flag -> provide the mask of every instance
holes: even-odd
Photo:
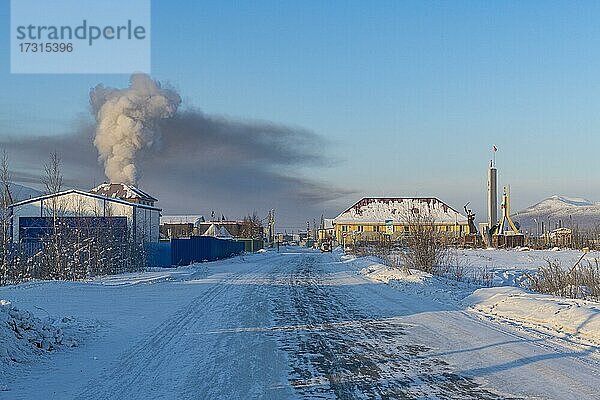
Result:
[[[497,152],[498,148],[497,150],[496,144],[495,146],[494,144],[492,148],[494,152]]]

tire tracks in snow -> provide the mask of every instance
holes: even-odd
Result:
[[[221,304],[221,320],[218,331],[198,332],[198,337],[209,335],[212,340],[210,344],[210,351],[206,351],[206,358],[196,362],[177,398],[190,399],[276,399],[293,397],[293,391],[286,381],[285,371],[281,371],[285,365],[285,354],[278,349],[273,332],[277,330],[273,325],[270,308],[273,298],[279,296],[282,283],[277,281],[279,271],[289,260],[284,256],[276,256],[267,263],[252,271],[246,273],[240,285],[236,286],[236,292],[229,294],[230,301]]]
[[[539,362],[568,356],[570,365],[576,369],[593,371],[598,369],[599,362],[581,357],[589,353],[589,347],[585,348],[564,343],[556,337],[539,332],[523,331],[493,319],[482,320],[480,313],[462,309],[458,306],[442,304],[439,310],[431,309],[424,320],[419,316],[413,318],[413,314],[419,309],[413,306],[418,300],[417,294],[409,306],[399,301],[405,297],[388,295],[384,290],[388,285],[379,286],[363,285],[372,297],[380,297],[395,306],[399,312],[407,314],[406,321],[417,324],[419,330],[428,332],[426,336],[430,342],[437,337],[443,339],[443,347],[456,348],[446,354],[474,351],[473,356],[482,361],[478,364],[459,373],[472,377],[478,381],[483,377],[489,382],[487,375],[501,373],[503,369],[527,367],[527,371],[520,374],[522,380],[530,379],[529,387],[540,387],[542,392],[551,392],[554,387],[568,388],[568,392],[576,397],[587,398],[592,394],[579,380],[580,374],[571,375],[562,363]],[[532,394],[523,390],[521,385],[517,385],[512,391],[528,398],[533,398]],[[401,292],[406,291],[406,287],[393,287],[392,290]],[[366,281],[363,277],[355,276],[355,280]],[[444,356],[447,352],[441,351],[439,355]],[[461,339],[459,343],[455,343],[457,339]],[[444,332],[443,338],[439,332]],[[499,383],[505,388],[505,383]],[[464,350],[455,350],[466,347]]]
[[[174,382],[165,382],[164,375],[166,368],[176,365],[174,358],[182,351],[188,350],[180,348],[181,337],[196,324],[207,304],[211,304],[231,286],[243,278],[244,272],[237,272],[227,279],[226,284],[219,281],[178,311],[170,318],[163,322],[150,333],[146,335],[120,357],[115,366],[102,375],[99,382],[90,381],[77,399],[124,399],[172,397],[173,393]]]
[[[352,299],[352,289],[327,284],[323,279],[324,275],[323,266],[316,255],[307,255],[290,271],[287,297],[281,299],[274,311],[278,323],[321,327],[330,323],[331,328],[298,331],[277,335],[282,347],[288,354],[291,372],[290,381],[302,398],[372,399],[407,399],[428,397],[472,399],[497,399],[501,397],[481,387],[470,379],[454,374],[442,359],[421,357],[429,348],[411,342],[405,335],[409,326],[394,319],[378,319],[357,308]],[[349,326],[340,323],[349,321],[355,322]]]

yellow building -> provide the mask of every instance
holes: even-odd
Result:
[[[386,240],[396,241],[411,231],[411,226],[420,223],[427,223],[433,225],[437,231],[447,234],[450,238],[463,236],[469,233],[468,221],[466,217],[439,199],[432,197],[409,197],[379,198],[369,197],[362,199],[337,216],[333,221],[336,241],[341,244],[352,244],[358,241],[367,242],[380,242]]]

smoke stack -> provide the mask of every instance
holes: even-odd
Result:
[[[488,229],[492,229],[497,223],[497,170],[494,165],[493,161],[490,161],[490,166],[488,170]]]

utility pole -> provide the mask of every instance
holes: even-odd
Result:
[[[269,212],[267,215],[267,242],[270,246],[272,242],[273,243],[271,240],[273,236],[271,226],[271,210],[269,210]]]
[[[275,240],[275,232],[274,228],[275,220],[275,211],[276,210],[272,209],[269,212],[268,216],[269,236],[269,244],[273,244]]]

